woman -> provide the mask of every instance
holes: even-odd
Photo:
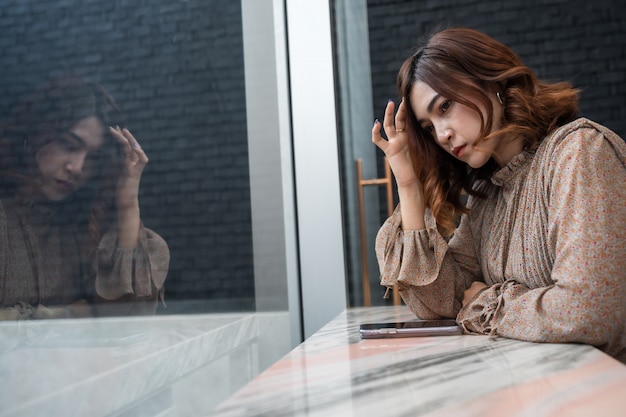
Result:
[[[87,85],[75,79],[57,80],[38,91],[19,106],[12,120],[2,127],[0,170],[0,319],[53,318],[116,314],[154,314],[158,297],[162,294],[169,263],[169,251],[165,242],[160,236],[142,226],[139,211],[138,192],[141,175],[148,159],[134,136],[126,129],[119,129],[119,113],[112,99],[102,87]]]
[[[387,155],[396,179],[400,205],[382,227],[376,239],[382,286],[397,286],[405,302],[419,318],[455,317],[467,332],[495,335],[534,342],[576,342],[594,345],[626,363],[626,144],[607,128],[577,116],[578,92],[569,83],[543,83],[509,48],[482,33],[468,29],[448,29],[435,34],[402,64],[398,77],[398,87],[402,99],[394,119],[394,102],[387,103],[383,124],[387,139],[381,137],[381,123],[375,121],[372,141]]]

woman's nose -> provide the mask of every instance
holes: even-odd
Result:
[[[437,139],[440,144],[446,146],[444,145],[449,145],[452,138],[452,130],[448,127],[442,126],[441,128],[437,129],[436,128],[437,134]]]
[[[71,156],[68,160],[66,165],[66,169],[73,174],[80,174],[82,171],[84,166],[85,160],[85,155],[80,154],[76,154]]]

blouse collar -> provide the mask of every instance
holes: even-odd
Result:
[[[525,150],[515,156],[503,167],[493,173],[491,177],[491,182],[497,186],[505,186],[518,177],[520,173],[524,172],[526,167],[527,167],[535,154],[531,151]]]

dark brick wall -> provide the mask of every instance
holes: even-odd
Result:
[[[430,32],[433,27],[464,26],[480,30],[508,45],[542,78],[549,81],[567,80],[583,90],[580,105],[581,115],[602,123],[626,139],[626,18],[626,3],[622,1],[540,0],[368,0],[373,86],[376,117],[381,117],[388,98],[396,98],[395,79],[398,68],[423,34]]]
[[[166,299],[175,306],[177,300],[195,299],[199,310],[219,310],[226,300],[234,308],[252,307],[253,275],[242,37],[240,4],[236,1],[200,0],[175,1],[161,0],[3,0],[0,10],[0,117],[4,119],[20,96],[32,90],[49,78],[72,73],[106,86],[117,100],[127,119],[127,125],[136,135],[150,159],[142,180],[140,203],[144,224],[165,237],[171,249],[171,265],[166,288]]]

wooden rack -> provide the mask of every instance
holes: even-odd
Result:
[[[390,165],[385,157],[385,177],[374,179],[363,179],[361,158],[356,160],[356,166],[358,186],[359,211],[360,223],[361,262],[362,268],[363,304],[368,307],[371,306],[371,295],[367,251],[367,240],[366,235],[365,212],[364,187],[374,185],[378,186],[382,185],[386,186],[386,194],[388,216],[392,215],[394,207],[392,175]],[[393,287],[393,305],[401,305],[401,300],[397,287]]]

